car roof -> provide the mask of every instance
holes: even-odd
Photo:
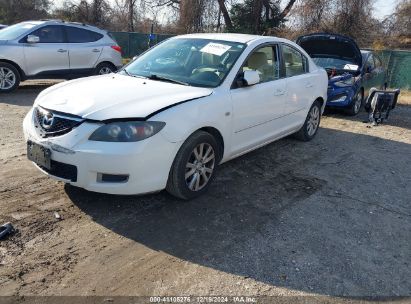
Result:
[[[22,23],[35,24],[35,25],[48,24],[69,25],[91,30],[103,33],[107,32],[97,27],[89,25],[84,23],[76,22],[71,22],[62,20],[54,19],[44,19],[46,20],[41,20],[25,21]]]
[[[274,40],[279,41],[283,41],[283,39],[277,37],[269,36],[264,36],[244,34],[228,33],[201,33],[199,34],[189,34],[177,36],[176,38],[187,38],[204,39],[219,40],[232,42],[245,43],[256,40],[263,40],[268,38],[272,38],[273,42]]]

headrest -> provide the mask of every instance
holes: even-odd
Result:
[[[290,65],[294,64],[293,63],[293,57],[291,53],[285,52],[283,53],[285,62],[286,62]]]
[[[252,54],[248,60],[248,67],[254,70],[256,70],[262,67],[263,66],[268,64],[267,57],[265,53],[261,52],[256,52]]]

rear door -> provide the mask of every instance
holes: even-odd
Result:
[[[102,34],[89,30],[73,26],[68,26],[68,24],[65,28],[67,37],[69,53],[70,63],[70,68],[73,73],[90,73],[94,68],[102,52],[103,48],[103,44],[98,42],[104,37]]]
[[[312,89],[315,84],[312,78],[313,76],[309,73],[308,60],[302,53],[295,48],[289,45],[283,44],[282,49],[283,66],[286,78],[287,90],[285,105],[285,115],[291,115],[310,107],[315,98],[312,94],[313,89]]]
[[[40,75],[51,75],[49,76],[58,75],[63,75],[69,72],[69,65],[68,48],[65,39],[62,25],[48,25],[37,29],[29,34],[39,37],[39,43],[27,43],[27,35],[19,41],[24,44],[24,51],[27,75],[29,76]]]

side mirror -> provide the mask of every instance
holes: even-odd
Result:
[[[132,59],[132,61],[136,60],[139,56],[134,56]]]
[[[32,35],[28,35],[27,39],[27,43],[31,43],[32,44],[40,42],[40,38],[38,36]]]
[[[367,74],[372,72],[372,70],[370,66],[367,66],[366,71]]]
[[[243,80],[245,86],[252,86],[256,84],[260,83],[260,76],[258,71],[252,70],[247,70],[249,71],[244,71]]]

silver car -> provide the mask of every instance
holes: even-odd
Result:
[[[85,76],[110,73],[116,71],[122,64],[121,49],[106,31],[84,24],[52,20],[43,21],[29,21],[10,26],[0,31],[0,92],[9,92],[17,88],[20,82],[29,79],[70,79]]]

